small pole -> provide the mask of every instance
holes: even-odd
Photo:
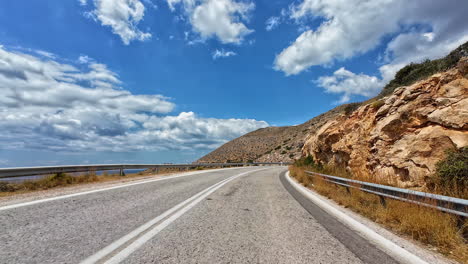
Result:
[[[466,240],[468,240],[468,228],[464,228],[465,224],[466,226],[466,221],[465,217],[461,216],[457,216],[457,227],[460,229],[462,237]]]
[[[384,196],[379,195],[381,205],[384,207],[386,207],[386,202]]]

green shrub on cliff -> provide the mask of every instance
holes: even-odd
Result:
[[[380,98],[391,94],[396,88],[403,86],[407,86],[412,84],[418,81],[426,78],[438,72],[445,71],[455,66],[461,57],[468,56],[468,41],[455,50],[445,57],[440,59],[432,60],[427,60],[423,62],[419,63],[412,63],[404,67],[397,72],[394,79],[387,84],[383,89],[381,93],[376,97]]]
[[[346,116],[348,116],[360,107],[363,104],[360,102],[356,102],[358,103],[350,103],[345,105],[344,108],[344,112]]]
[[[468,189],[468,147],[464,147],[457,150],[448,151],[445,159],[437,163],[436,168],[436,181],[435,179],[436,188],[441,192],[448,195],[453,195],[453,193],[462,193],[456,196],[465,196]]]

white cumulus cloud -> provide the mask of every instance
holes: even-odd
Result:
[[[434,33],[428,33],[423,34],[415,33],[408,33],[406,34],[401,34],[388,44],[385,54],[389,63],[382,65],[379,69],[381,77],[362,74],[356,74],[342,68],[338,70],[331,76],[323,76],[318,79],[319,86],[323,87],[328,92],[335,93],[343,95],[340,101],[342,103],[349,101],[353,95],[361,95],[367,97],[375,96],[387,83],[393,79],[397,71],[411,62],[419,62],[425,59],[435,59],[444,56],[468,40],[468,36],[455,40],[440,41],[439,43],[433,43]]]
[[[409,63],[442,57],[468,40],[468,27],[466,27],[466,12],[468,5],[468,1],[450,0],[445,1],[429,0],[416,0],[412,1],[390,0],[361,1],[357,0],[303,0],[300,4],[291,6],[289,17],[298,23],[299,28],[308,28],[289,46],[276,56],[274,64],[275,69],[283,72],[287,75],[293,75],[298,74],[314,66],[334,65],[333,63],[354,57],[372,50],[381,44],[383,37],[390,35],[394,36],[385,46],[379,68],[380,76],[371,76],[363,74],[356,74],[348,69],[341,68],[331,76],[324,76],[318,79],[319,86],[323,87],[328,92],[342,94],[341,102],[345,102],[351,99],[352,95],[373,96],[387,83],[392,79],[397,71]],[[325,19],[317,28],[311,29],[308,22],[317,18]]]
[[[82,64],[86,64],[94,61],[93,59],[86,55],[81,55],[80,57],[79,55],[78,62],[78,63]]]
[[[225,119],[201,118],[190,112],[183,112],[177,115],[169,115],[176,107],[167,96],[134,94],[121,87],[123,83],[116,74],[105,65],[83,56],[75,65],[60,62],[60,58],[53,60],[47,57],[38,56],[36,52],[29,53],[13,51],[3,47],[0,50],[0,126],[0,145],[2,149],[33,149],[74,152],[87,151],[125,151],[181,149],[212,149],[229,140],[256,129],[267,126],[266,122],[248,119]]]
[[[218,49],[214,51],[212,55],[212,58],[215,60],[219,58],[224,58],[237,55],[235,52],[231,51],[225,51],[224,49],[218,50]]]
[[[318,79],[318,85],[323,88],[324,88],[326,92],[337,94],[342,94],[342,97],[339,102],[340,103],[348,102],[353,95],[359,95],[368,97],[377,95],[377,94],[381,89],[384,83],[380,79],[374,76],[370,76],[363,74],[356,74],[347,70],[343,67],[334,72],[332,76],[323,76]]]
[[[232,0],[167,0],[170,9],[174,11],[176,4],[182,4],[184,11],[192,26],[193,31],[199,34],[202,39],[207,39],[212,37],[216,37],[223,43],[234,43],[238,44],[242,42],[245,36],[253,32],[253,30],[248,28],[243,22],[248,21],[248,16],[255,7],[254,3],[250,2],[240,2]]]
[[[145,8],[144,4],[138,0],[94,0],[95,9],[93,11],[86,13],[88,17],[92,17],[94,20],[99,21],[104,26],[109,26],[114,34],[119,35],[125,45],[129,45],[131,41],[135,40],[144,41],[151,38],[151,33],[141,31],[137,26],[143,20]],[[87,3],[85,1],[81,3]]]
[[[282,18],[273,16],[273,17],[268,18],[266,22],[265,21],[267,31],[271,31],[277,27],[278,27],[281,22],[281,19]]]
[[[156,10],[158,9],[158,6],[151,0],[142,0],[143,2],[152,8]]]
[[[416,0],[412,1],[390,0],[361,1],[357,0],[331,0],[327,1],[315,0],[303,0],[299,5],[293,6],[290,17],[302,24],[307,23],[307,19],[319,17],[325,19],[318,28],[306,30],[288,47],[278,54],[275,60],[275,68],[289,75],[297,74],[313,66],[333,63],[334,61],[346,59],[370,51],[380,44],[383,37],[390,34],[397,34],[396,39],[407,34],[412,34],[413,38],[429,33],[431,37],[424,40],[418,39],[416,44],[429,43],[428,47],[434,47],[428,56],[424,50],[410,50],[413,60],[443,54],[452,43],[460,43],[462,38],[466,38],[468,31],[466,24],[466,12],[468,5],[468,1],[452,0],[443,1],[433,0]],[[394,52],[389,59],[398,61],[399,52],[406,50],[402,48],[393,48],[389,45],[387,52]],[[408,30],[414,25],[424,25],[418,30]]]

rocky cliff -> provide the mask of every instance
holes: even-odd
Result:
[[[200,159],[199,162],[257,161],[262,162],[289,162],[302,156],[312,156],[316,162],[345,168],[354,174],[390,178],[402,187],[411,187],[422,186],[427,178],[434,173],[436,164],[439,160],[444,159],[446,150],[468,146],[468,41],[442,59],[407,65],[397,73],[395,78],[382,91],[380,95],[366,102],[343,105],[316,117],[299,126],[266,128],[255,131],[229,142]]]
[[[341,115],[335,119],[329,121],[319,129],[308,136],[303,149],[303,155],[310,155],[318,162],[335,166],[345,167],[354,174],[374,175],[376,177],[390,177],[397,180],[398,185],[405,187],[422,186],[427,177],[434,174],[436,163],[444,157],[446,150],[468,146],[468,57],[460,60],[457,67],[445,72],[436,74],[429,78],[409,86],[399,87],[389,95],[378,100],[364,104],[349,115]]]

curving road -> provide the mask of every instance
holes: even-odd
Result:
[[[303,197],[284,180],[285,167],[250,167],[200,172],[182,177],[170,177],[138,184],[125,184],[120,187],[23,204],[0,208],[0,263],[397,263],[393,259],[327,214]]]

